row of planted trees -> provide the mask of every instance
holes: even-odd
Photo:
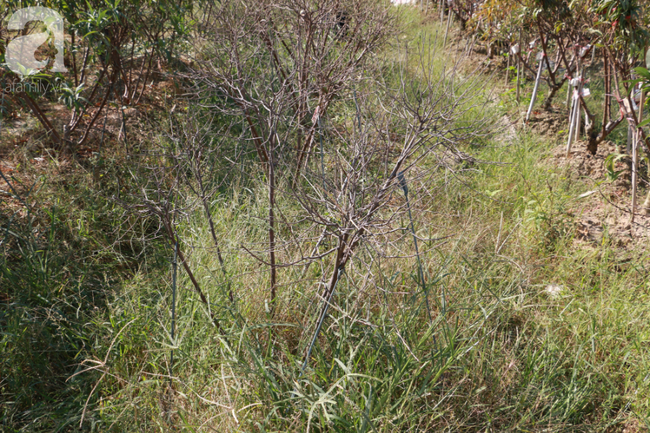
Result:
[[[473,1],[471,8],[462,1],[452,1],[450,9],[454,15],[483,37],[489,45],[489,54],[493,53],[495,46],[501,47],[512,57],[522,71],[536,77],[541,69],[540,79],[548,84],[549,91],[542,104],[544,109],[549,109],[565,84],[577,87],[586,84],[585,67],[595,68],[597,61],[602,60],[602,73],[605,79],[603,114],[600,124],[596,126],[596,118],[585,101],[585,91],[577,94],[581,109],[586,113],[588,126],[585,132],[588,139],[588,149],[594,154],[599,144],[621,123],[627,119],[637,126],[637,114],[628,107],[637,106],[631,99],[638,96],[633,83],[635,68],[644,65],[645,52],[649,43],[643,4],[633,1],[590,0],[570,2],[560,1],[531,1],[517,2],[488,0],[477,5]],[[612,100],[619,104],[621,117],[611,112]]]
[[[638,159],[637,147],[649,151],[643,118],[644,90],[650,76],[645,68],[646,53],[650,45],[646,2],[632,0],[525,0],[521,1],[489,0],[478,2],[467,0],[453,0],[448,3],[449,12],[461,23],[461,27],[478,35],[487,43],[489,57],[499,51],[508,56],[509,63],[517,67],[517,98],[521,78],[527,75],[534,79],[535,84],[525,121],[529,120],[538,95],[539,83],[544,81],[549,89],[542,102],[543,109],[548,110],[556,100],[564,95],[562,89],[566,88],[566,103],[568,115],[567,157],[571,152],[572,142],[583,133],[588,151],[595,155],[599,145],[608,138],[619,125],[628,127],[628,152],[634,157],[633,185],[636,186]],[[586,74],[603,76],[603,100],[588,104],[590,78]]]

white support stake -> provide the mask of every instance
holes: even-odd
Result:
[[[579,98],[577,98],[576,103],[576,107],[575,112],[576,110],[575,118],[574,123],[575,121],[575,129],[574,127],[575,135],[574,140],[575,142],[579,141],[580,135],[581,117],[581,113],[582,109]]]
[[[450,26],[451,20],[451,14],[452,16],[451,10],[448,5],[448,18],[445,33],[443,44],[443,50],[446,46],[446,43]]]
[[[584,67],[581,67],[580,57],[578,57],[577,64],[577,70],[580,74],[576,85],[577,93],[577,102],[576,109],[577,113],[575,121],[576,122],[575,129],[575,136],[574,141],[578,141],[580,137],[581,119],[582,107],[580,103],[580,98],[582,90],[584,73]]]
[[[634,136],[632,150],[632,204],[630,222],[630,226],[634,223],[635,212],[636,210],[637,174],[637,164],[638,142],[641,135],[641,131],[637,129],[634,133]],[[630,230],[632,230],[631,226]]]
[[[531,100],[527,113],[525,121],[528,122],[529,119],[532,112],[532,110],[536,97],[539,85],[542,69],[543,61],[543,57],[540,61],[533,91],[531,98]]]
[[[626,152],[629,156],[632,152],[633,144],[632,145],[633,140],[633,136],[632,127],[628,122],[627,129],[627,135],[626,148]]]
[[[521,73],[522,75],[521,68],[522,70],[521,59],[521,50],[522,44],[521,31],[520,29],[518,37],[518,41],[516,53],[517,59],[517,82],[516,97],[517,105],[519,105],[520,99]]]
[[[572,140],[573,139],[575,123],[576,112],[578,111],[578,100],[574,92],[574,96],[572,99],[571,112],[570,119],[569,123],[570,127],[568,138],[566,153],[566,157],[568,158],[570,157]]]

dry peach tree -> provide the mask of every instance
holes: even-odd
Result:
[[[465,67],[467,59],[446,59],[434,49],[441,41],[425,40],[415,48],[388,47],[395,17],[383,2],[237,2],[214,3],[201,25],[191,72],[178,77],[185,85],[188,98],[169,114],[168,128],[160,142],[159,152],[146,155],[148,176],[131,208],[157,223],[158,233],[168,239],[187,276],[187,287],[195,290],[214,329],[214,364],[229,365],[271,398],[269,412],[286,419],[311,416],[308,409],[318,378],[316,357],[329,356],[325,341],[332,336],[330,324],[356,310],[378,308],[377,298],[385,296],[393,309],[403,305],[407,317],[388,331],[417,352],[422,350],[436,362],[453,352],[433,349],[446,343],[437,328],[445,314],[432,295],[434,285],[418,253],[430,255],[444,234],[428,231],[423,216],[437,211],[437,188],[476,163],[466,151],[488,139],[494,120],[490,116],[493,99],[484,93],[484,79]],[[382,275],[400,273],[405,281],[400,290],[392,290]],[[221,222],[230,197],[238,204],[234,218]],[[377,315],[369,315],[356,323],[371,334]],[[345,290],[351,292],[353,307],[342,307]],[[245,195],[248,208],[233,199]],[[213,375],[213,360],[206,373]],[[174,377],[175,386],[184,386]]]
[[[259,162],[267,176],[269,197],[268,232],[268,261],[271,267],[270,302],[275,301],[277,275],[275,251],[276,216],[275,207],[276,169],[281,165],[284,175],[290,172],[295,185],[310,165],[310,159],[318,142],[322,140],[322,121],[343,96],[364,79],[364,68],[395,30],[395,19],[383,1],[351,1],[329,0],[319,2],[307,1],[273,1],[217,2],[209,8],[204,20],[206,38],[202,43],[206,48],[199,51],[194,72],[188,77],[195,83],[200,104],[216,110],[231,119],[240,118],[246,125]]]
[[[390,49],[401,61],[381,55],[394,28],[394,18],[384,2],[329,1],[317,2],[225,2],[214,4],[201,29],[208,39],[198,40],[192,73],[184,75],[192,110],[173,112],[159,167],[151,166],[152,182],[142,188],[143,202],[139,209],[158,218],[163,232],[185,252],[194,247],[180,237],[178,228],[189,215],[192,202],[204,213],[222,274],[237,287],[238,272],[229,261],[240,254],[267,270],[269,289],[266,299],[268,317],[292,308],[309,309],[310,302],[298,303],[293,297],[297,291],[321,303],[309,338],[307,325],[293,348],[309,351],[324,320],[339,281],[344,275],[364,290],[372,283],[372,268],[381,260],[413,260],[413,241],[431,246],[434,240],[416,235],[417,215],[436,205],[430,189],[444,176],[467,168],[474,160],[460,149],[484,142],[494,122],[487,107],[492,102],[474,71],[459,70],[464,58],[443,62],[431,39],[417,46],[416,66],[407,61],[412,54],[401,48]],[[239,249],[221,257],[224,234],[216,231],[212,205],[215,191],[234,187],[233,178],[239,177],[238,184],[261,185],[268,193],[264,209],[250,225],[263,223],[268,235],[265,242],[255,239],[237,240]],[[248,302],[245,293],[223,291],[210,310],[224,335],[238,332],[244,324],[238,301]],[[206,291],[192,275],[192,256],[179,256],[202,300]],[[431,314],[421,266],[417,278],[421,286],[414,293]]]

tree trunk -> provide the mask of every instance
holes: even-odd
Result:
[[[562,85],[557,85],[559,86],[552,86],[551,85],[549,94],[548,94],[543,103],[542,108],[547,111],[550,110],[552,102],[553,99],[559,90],[561,89]]]

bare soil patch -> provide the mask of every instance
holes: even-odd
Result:
[[[571,156],[567,159],[565,144],[552,149],[552,159],[558,166],[567,168],[567,175],[575,179],[589,179],[592,185],[582,194],[576,198],[574,209],[576,217],[576,244],[600,244],[607,242],[616,247],[629,251],[647,243],[650,232],[650,215],[646,215],[641,211],[647,192],[645,174],[647,169],[644,164],[639,167],[640,180],[637,195],[637,206],[633,224],[631,224],[631,158],[627,156],[622,157],[615,162],[613,168],[618,173],[615,179],[609,175],[609,171],[606,167],[606,159],[613,154],[617,155],[620,151],[614,143],[606,142],[601,144],[596,155],[592,155],[587,151],[585,142],[578,142],[572,148]]]

